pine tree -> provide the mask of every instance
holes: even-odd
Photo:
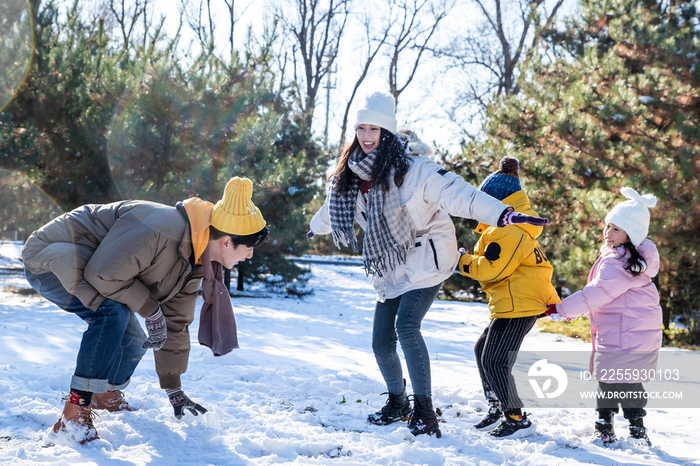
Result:
[[[206,47],[191,60],[182,59],[177,37],[168,40],[157,27],[146,31],[149,41],[132,40],[127,49],[118,35],[110,37],[101,23],[87,24],[81,21],[79,0],[63,16],[52,2],[36,13],[36,55],[28,80],[0,116],[0,167],[25,174],[65,210],[89,203],[102,203],[125,199],[144,199],[172,205],[193,195],[212,202],[218,201],[228,180],[234,176],[249,177],[254,183],[253,199],[270,225],[271,236],[252,261],[239,267],[241,277],[265,280],[299,294],[298,279],[305,271],[283,258],[294,249],[306,246],[303,224],[308,216],[308,206],[321,189],[317,182],[325,170],[328,161],[274,83],[277,79],[269,64],[275,33],[266,33],[259,44],[251,40],[242,49],[222,58]]]
[[[105,38],[99,25],[87,26],[80,21],[78,15],[79,10],[77,0],[68,12],[65,21],[59,20],[59,12],[53,3],[35,14],[36,43],[33,62],[27,79],[0,116],[0,167],[24,173],[65,210],[87,202],[105,202],[115,199],[107,163],[103,153],[104,135],[115,101],[110,82],[100,78],[100,73],[112,65],[105,60]]]
[[[477,152],[494,166],[506,153],[521,160],[521,179],[536,211],[552,220],[541,239],[555,268],[556,284],[574,291],[582,287],[597,253],[605,214],[622,199],[618,190],[625,185],[657,196],[660,202],[653,210],[649,237],[657,244],[662,261],[658,281],[667,329],[671,315],[690,314],[700,309],[700,266],[698,255],[700,243],[700,126],[700,67],[698,60],[700,41],[699,17],[695,1],[660,2],[649,0],[584,0],[580,15],[568,22],[562,31],[544,31],[541,49],[524,64],[519,83],[521,93],[496,103],[489,113],[486,141],[469,145],[461,157]]]

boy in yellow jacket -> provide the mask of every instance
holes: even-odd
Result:
[[[522,406],[511,371],[516,358],[509,358],[509,353],[518,351],[525,337],[548,304],[561,302],[551,282],[553,269],[537,239],[544,228],[527,224],[510,225],[500,229],[480,223],[476,230],[481,236],[475,247],[473,254],[463,254],[459,263],[459,270],[461,274],[479,281],[482,289],[488,295],[491,322],[476,342],[474,350],[482,383],[490,408],[485,418],[474,427],[479,430],[489,431],[492,436],[499,438],[510,438],[523,437],[534,433],[535,426],[522,411]],[[521,187],[518,174],[519,166],[517,159],[506,156],[500,162],[499,169],[484,180],[479,189],[513,207],[518,212],[536,217],[537,213],[532,210],[527,196]]]

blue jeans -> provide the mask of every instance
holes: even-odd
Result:
[[[439,292],[441,284],[434,287],[410,291],[396,298],[388,299],[382,303],[377,301],[374,317],[372,341],[372,346],[379,368],[386,383],[389,393],[396,394],[402,393],[404,389],[401,363],[396,351],[398,340],[402,347],[414,394],[431,397],[431,384],[430,363],[428,351],[420,330],[422,321]]]
[[[142,346],[147,338],[136,317],[126,305],[111,300],[105,299],[96,311],[86,308],[78,298],[68,292],[53,273],[35,274],[25,269],[25,275],[30,284],[40,295],[63,309],[76,315],[89,325],[83,334],[77,358],[76,368],[69,388],[98,393],[127,388],[132,375],[146,351]]]

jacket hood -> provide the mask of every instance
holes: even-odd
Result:
[[[503,204],[512,206],[516,212],[517,212],[536,217],[540,216],[532,209],[527,195],[524,190],[519,190],[502,200]],[[543,231],[543,227],[526,224],[516,224],[515,226],[525,231],[531,238],[535,239],[540,236]],[[477,233],[481,234],[491,226],[480,223],[475,230]]]
[[[212,203],[195,197],[184,200],[182,203],[188,216],[190,224],[195,263],[200,263],[201,256],[208,244],[209,238],[209,227],[211,224],[211,216],[214,206]]]
[[[401,138],[406,145],[406,155],[421,156],[431,156],[434,152],[433,148],[419,139],[417,135],[411,130],[407,128],[400,128],[397,133],[397,136]]]
[[[651,279],[658,274],[660,266],[660,258],[655,244],[647,238],[636,248],[646,263],[646,270],[640,274],[646,276]],[[629,256],[624,247],[620,246],[616,248],[610,249],[604,245],[601,248],[601,256],[604,255],[613,253],[619,256]]]
[[[647,268],[644,273],[646,275],[652,278],[658,274],[660,266],[660,260],[658,251],[656,245],[648,239],[645,239],[637,248],[647,264]]]

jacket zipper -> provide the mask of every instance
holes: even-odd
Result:
[[[438,269],[439,271],[438,258],[434,244],[434,243],[432,238],[428,238],[430,239],[428,240],[432,250],[435,264],[437,270]]]

